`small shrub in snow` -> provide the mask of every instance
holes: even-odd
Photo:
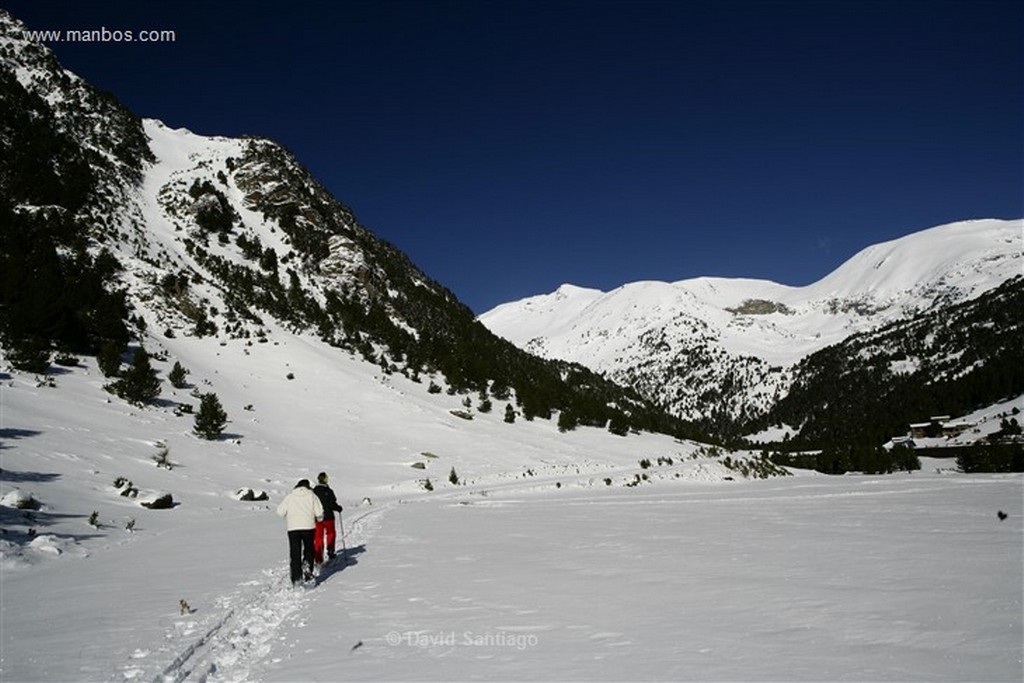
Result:
[[[138,494],[138,489],[134,487],[133,483],[125,477],[117,477],[114,482],[114,486],[118,491],[119,495],[125,497],[130,497],[135,498]]]
[[[140,505],[149,509],[169,509],[174,507],[173,496],[169,493],[155,493],[147,496],[142,500],[140,500]]]
[[[266,491],[255,491],[250,488],[240,488],[235,493],[236,500],[243,501],[264,501],[270,499]]]
[[[157,467],[163,467],[169,470],[173,469],[173,464],[169,459],[169,448],[163,441],[157,441],[154,445],[158,452],[151,457],[155,462]]]
[[[421,484],[424,489],[428,491],[433,491],[434,487],[430,479],[429,478],[422,480]]]
[[[44,373],[48,371],[50,364],[50,352],[44,343],[27,342],[22,345],[8,347],[6,354],[6,358],[14,368],[27,372],[38,373]]]
[[[99,515],[98,511],[93,511],[89,516],[87,522],[91,527],[98,528],[99,526]]]
[[[69,353],[64,352],[62,353],[58,353],[54,359],[55,364],[65,367],[74,367],[78,366],[79,362],[77,357]]]
[[[25,510],[39,510],[42,504],[30,494],[24,492],[19,489],[14,489],[4,495],[0,502],[3,506]]]
[[[645,473],[642,478],[640,474],[635,474],[634,479],[630,481],[625,484],[626,487],[634,487],[640,484],[644,481],[647,481],[648,479]]]
[[[452,467],[449,476],[449,481],[454,485],[459,485],[459,478],[454,467]]]
[[[411,465],[412,468],[424,470],[426,468],[426,464],[422,462],[416,462]]]
[[[722,460],[722,464],[729,469],[739,473],[745,478],[765,479],[778,476],[790,476],[791,472],[774,462],[769,455],[762,453],[759,457],[733,460],[729,455]]]

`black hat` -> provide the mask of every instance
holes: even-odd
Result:
[[[310,488],[310,483],[308,479],[301,479],[297,484],[295,488],[298,488],[302,487],[306,488]]]

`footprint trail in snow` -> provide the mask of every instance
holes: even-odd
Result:
[[[240,584],[237,590],[218,599],[208,616],[184,615],[166,632],[164,642],[153,648],[138,647],[114,679],[124,681],[152,681],[156,683],[175,683],[194,680],[206,683],[248,680],[264,661],[278,639],[282,625],[298,622],[299,627],[306,607],[317,595],[317,589],[293,587],[288,579],[287,563],[283,563],[275,568],[262,570],[259,578]],[[385,505],[362,514],[350,522],[343,539],[346,543],[361,542],[368,530],[367,518],[379,514],[390,506]],[[342,566],[325,569],[319,580],[326,579],[346,567]]]

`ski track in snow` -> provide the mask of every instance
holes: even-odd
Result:
[[[217,602],[219,611],[202,619],[196,619],[184,614],[165,635],[165,642],[154,648],[137,647],[132,655],[132,661],[122,667],[120,681],[151,680],[155,683],[178,683],[188,680],[210,683],[251,680],[253,671],[268,655],[282,625],[301,617],[308,602],[316,598],[317,590],[292,587],[288,578],[287,561],[276,567],[262,570],[260,577],[243,583],[236,592],[221,597]],[[339,536],[339,541],[346,544],[362,543],[377,525],[368,523],[401,501],[395,501],[361,513],[348,522],[348,526]],[[343,564],[340,568],[327,570],[317,578],[317,586],[348,566]],[[155,662],[161,662],[155,675],[151,670],[158,666]]]

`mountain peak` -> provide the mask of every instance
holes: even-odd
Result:
[[[959,222],[936,227],[863,249],[825,278],[800,288],[757,279],[700,277],[670,283],[654,281],[628,283],[608,293],[561,286],[555,293],[504,304],[479,316],[482,323],[515,344],[546,357],[573,361],[640,389],[647,396],[674,406],[679,415],[694,420],[708,411],[701,394],[739,371],[746,389],[732,397],[734,411],[750,405],[765,409],[778,395],[784,395],[792,379],[788,369],[811,354],[852,336],[938,308],[976,299],[1022,272],[1021,234],[1024,221],[991,219]]]

